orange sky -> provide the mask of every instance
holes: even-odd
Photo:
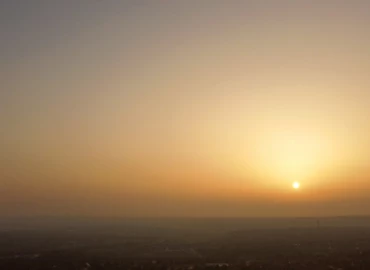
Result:
[[[0,53],[3,60],[0,64],[2,88],[0,94],[0,148],[0,215],[174,216],[288,216],[370,214],[370,167],[370,58],[369,19],[366,12],[370,6],[364,1],[314,1],[210,1],[160,2],[100,1],[65,3],[49,3],[37,1],[1,4]],[[294,180],[302,183],[299,190],[292,190]]]

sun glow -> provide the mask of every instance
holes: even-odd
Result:
[[[262,167],[271,179],[275,179],[276,185],[285,186],[290,183],[304,181],[312,177],[328,165],[328,160],[332,160],[331,155],[330,146],[324,136],[318,132],[306,130],[295,130],[293,129],[289,131],[272,131],[266,132],[267,136],[259,138],[257,156],[258,166]]]
[[[294,182],[292,185],[294,189],[299,189],[300,187],[300,183],[298,182]]]

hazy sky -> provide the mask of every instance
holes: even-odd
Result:
[[[40,0],[5,0],[0,3],[0,215],[191,216],[260,216],[370,214],[370,28],[370,1],[266,1],[198,1]],[[299,191],[291,189],[293,181],[302,183]]]

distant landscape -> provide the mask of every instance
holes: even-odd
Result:
[[[370,217],[332,217],[328,218],[267,218],[261,219],[253,218],[243,219],[239,218],[231,219],[219,218],[177,219],[173,218],[163,219],[106,219],[102,220],[85,218],[74,219],[70,218],[33,218],[11,219],[1,221],[0,242],[0,269],[130,269],[134,270],[157,269],[169,270],[216,269],[369,269],[370,265]]]

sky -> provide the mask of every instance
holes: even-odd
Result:
[[[218,217],[359,215],[370,214],[370,33],[369,1],[322,1],[251,0],[153,1],[77,0],[73,1],[21,0],[3,0],[0,6],[0,216],[160,216]],[[301,183],[298,191],[291,188],[294,182]]]

